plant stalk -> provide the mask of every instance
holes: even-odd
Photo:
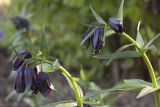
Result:
[[[139,46],[135,40],[131,38],[128,34],[124,33],[122,33],[123,36],[133,44],[141,55],[141,56],[143,59],[148,69],[152,82],[154,88],[157,89],[158,89],[158,86],[155,74],[152,66],[150,61],[148,57],[141,47]],[[156,107],[160,107],[160,96],[158,91],[156,91],[154,92],[156,103]]]
[[[72,77],[66,69],[61,66],[56,66],[57,70],[59,70],[69,79],[71,83],[76,96],[77,106],[79,107],[83,107],[83,102],[78,88],[76,83]],[[42,62],[47,63],[51,65],[53,65],[54,62],[52,61],[40,59],[34,59],[32,60],[37,60]]]
[[[72,77],[68,72],[68,71],[61,66],[57,66],[57,69],[61,71],[66,77],[67,75],[67,77],[70,81],[72,85],[76,95],[76,98],[78,107],[83,107],[82,99],[78,88],[76,83]]]

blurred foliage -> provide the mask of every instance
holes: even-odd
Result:
[[[82,39],[82,35],[86,28],[85,26],[95,20],[90,9],[89,5],[91,5],[107,23],[109,17],[114,17],[116,13],[119,6],[120,2],[119,0],[112,1],[108,0],[77,0],[79,1],[73,0],[28,0],[24,1],[20,0],[12,0],[6,5],[4,5],[0,8],[2,9],[4,18],[1,19],[0,24],[0,30],[5,32],[6,37],[2,40],[0,40],[0,45],[4,47],[10,47],[12,41],[17,44],[21,44],[19,50],[25,49],[30,50],[37,52],[40,42],[40,31],[44,25],[46,29],[45,35],[47,36],[47,40],[49,48],[51,59],[55,59],[57,58],[66,66],[73,68],[80,68],[81,64],[88,72],[88,76],[92,76],[96,75],[95,79],[103,76],[106,71],[107,73],[109,69],[106,69],[106,61],[102,60],[95,60],[91,55],[90,51],[85,51],[84,47],[80,45]],[[156,19],[157,23],[153,21],[152,2],[151,0],[126,0],[124,8],[124,25],[128,32],[135,35],[136,33],[136,29],[138,21],[141,20],[142,22],[140,30],[141,34],[145,42],[151,38],[158,33],[158,29],[160,29],[160,25],[157,24],[158,21],[160,21],[160,16],[157,15]],[[29,34],[20,33],[14,29],[11,19],[15,16],[19,16],[27,18],[30,22],[30,27]],[[101,53],[113,52],[115,49],[110,45],[114,44],[118,41],[116,41],[111,44],[110,43],[111,38],[107,38],[105,47]],[[125,59],[125,62],[121,64],[123,68],[131,68],[134,63],[128,60],[130,64],[129,67],[125,67],[127,63]],[[160,39],[155,41],[155,44],[160,51],[160,46],[158,42]],[[124,44],[124,40],[119,37],[120,44]],[[142,2],[144,2],[146,6],[145,10]]]

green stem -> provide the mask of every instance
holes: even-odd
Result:
[[[83,107],[83,102],[78,88],[76,83],[72,77],[68,72],[66,69],[61,66],[58,66],[56,67],[58,71],[59,69],[70,81],[73,87],[73,89],[75,93],[78,107]],[[38,59],[33,59],[31,60],[36,60],[42,62],[47,63],[51,65],[53,65],[54,62],[48,60]]]
[[[33,101],[34,107],[38,107],[37,98],[34,94],[33,96]]]
[[[154,88],[157,89],[158,88],[158,84],[157,83],[155,74],[152,66],[150,61],[148,57],[141,47],[139,46],[135,40],[131,38],[128,34],[124,33],[121,34],[132,43],[136,48],[141,55],[148,69],[152,82]],[[160,107],[160,97],[158,91],[153,92],[155,93],[156,107]]]
[[[78,88],[76,83],[72,77],[68,72],[69,71],[65,70],[62,66],[57,66],[57,69],[61,71],[66,77],[67,75],[67,77],[70,81],[72,85],[76,95],[76,98],[78,107],[83,107],[82,99]]]

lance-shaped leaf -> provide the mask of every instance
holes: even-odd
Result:
[[[91,36],[94,32],[97,27],[93,29],[88,33],[89,34],[85,36],[81,43],[81,44],[85,44],[83,43],[88,39],[90,38],[88,37],[92,37]]]
[[[43,26],[41,33],[40,47],[40,50],[43,58],[47,58],[48,56],[48,48],[46,39],[45,34],[44,36],[45,30]]]
[[[148,49],[152,44],[160,35],[160,33],[158,34],[151,39],[144,47],[144,49]]]
[[[95,91],[87,93],[83,98],[83,99],[87,99],[92,98],[100,94],[108,94],[108,95],[112,93],[110,92],[121,91],[126,91],[135,90],[142,89],[146,87],[152,87],[152,83],[147,82],[143,80],[137,79],[131,79],[129,80],[124,80],[124,82],[117,85],[110,89],[107,89]]]
[[[41,107],[73,107],[77,106],[77,105],[76,101],[71,100],[67,100],[65,101],[61,101],[57,102],[44,105],[40,106]]]
[[[152,84],[143,80],[137,79],[132,79],[128,80],[124,80],[124,83],[121,84],[116,86],[109,90],[112,91],[128,91],[137,89],[141,89],[145,87],[150,86],[151,88]]]
[[[108,37],[115,33],[115,31],[113,30],[109,30],[105,31],[105,35],[104,33],[105,37]]]
[[[125,45],[119,48],[115,53],[105,55],[101,56],[103,55],[97,56],[96,57],[96,58],[103,59],[108,59],[107,64],[108,66],[113,60],[117,59],[122,58],[127,58],[138,57],[141,55],[139,54],[135,51],[122,51],[129,47],[133,45],[132,44],[128,44],[126,45]]]
[[[71,88],[74,90],[74,89],[71,82],[71,76],[70,78],[65,74],[63,72],[63,74],[66,78]],[[83,98],[83,92],[80,86],[74,81],[77,87],[81,97]]]
[[[143,47],[144,46],[144,42],[142,37],[139,31],[140,25],[141,22],[139,21],[137,28],[137,34],[136,41],[140,47]]]
[[[80,76],[83,81],[86,81],[87,79],[87,77],[85,72],[83,68],[81,66],[80,72]]]
[[[124,0],[122,0],[121,3],[121,5],[120,5],[117,17],[120,21],[120,23],[121,21],[123,25],[123,10]]]
[[[148,86],[144,88],[143,88],[137,97],[136,96],[137,99],[147,95],[155,91],[156,91],[156,89],[152,87]]]
[[[101,15],[98,15],[96,11],[93,9],[91,5],[90,6],[91,10],[94,16],[98,22],[102,24],[107,25],[107,23],[99,16]]]

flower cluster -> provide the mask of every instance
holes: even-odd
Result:
[[[29,28],[30,23],[29,22],[27,19],[17,16],[13,18],[12,17],[12,21],[16,29],[19,30],[25,29],[28,30]]]
[[[26,90],[32,90],[33,94],[37,94],[39,90],[41,94],[46,97],[47,96],[50,94],[51,90],[54,90],[54,88],[49,79],[48,75],[46,73],[42,72],[37,73],[39,72],[38,71],[36,67],[33,68],[29,67],[25,60],[28,59],[32,58],[31,54],[29,52],[26,51],[19,53],[19,57],[15,56],[13,60],[13,69],[16,73],[15,72],[14,87],[17,93],[22,93]]]
[[[88,49],[90,46],[90,44],[92,49],[92,53],[93,55],[97,55],[104,46],[105,45],[104,32],[104,26],[100,23],[98,22],[94,22],[96,23],[92,23],[89,27],[88,30],[84,33],[83,38],[83,45]],[[122,23],[119,19],[115,18],[109,18],[109,24],[110,28],[116,32],[117,33],[123,33],[125,28],[124,28]]]
[[[104,39],[104,28],[101,23],[97,22],[93,23],[89,26],[89,27],[87,31],[83,36],[84,39],[87,35],[88,36],[89,33],[93,32],[90,37],[88,37],[86,41],[84,43],[85,47],[88,48],[89,48],[90,44],[92,48],[92,54],[95,55],[99,53],[101,48],[103,48],[105,44]]]

